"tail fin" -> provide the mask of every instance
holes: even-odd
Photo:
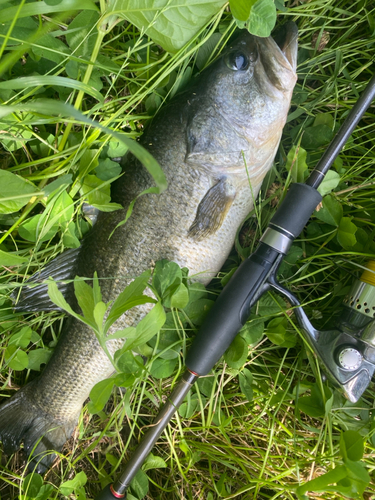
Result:
[[[64,444],[70,437],[76,425],[78,417],[67,422],[63,422],[56,419],[51,415],[42,410],[35,402],[32,396],[33,390],[33,386],[36,381],[33,381],[20,390],[8,401],[0,406],[0,439],[3,443],[4,454],[10,455],[18,450],[23,440],[25,450],[28,456],[32,455],[29,467],[30,469],[36,467],[37,473],[44,473],[52,464],[56,457],[56,454],[50,451],[60,451]]]

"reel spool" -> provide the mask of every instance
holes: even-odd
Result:
[[[359,328],[375,319],[375,261],[373,260],[367,263],[368,270],[364,271],[359,279],[355,281],[349,293],[344,300],[344,313],[345,322],[358,328]],[[371,339],[367,332],[367,340],[373,345],[375,345],[375,339]]]
[[[368,270],[364,271],[359,279],[354,282],[350,291],[344,300],[344,306],[338,326],[340,330],[360,339],[368,346],[363,353],[351,347],[343,347],[336,355],[338,363],[345,369],[354,371],[359,368],[362,362],[364,353],[368,359],[375,362],[374,354],[372,352],[375,346],[375,261],[371,261],[367,263]]]

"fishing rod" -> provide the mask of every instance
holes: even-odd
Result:
[[[336,329],[327,331],[318,331],[313,327],[295,296],[277,282],[276,273],[281,262],[323,198],[317,190],[329,169],[375,96],[375,79],[374,75],[329,146],[305,183],[292,184],[282,203],[272,218],[255,251],[238,268],[217,299],[195,337],[186,358],[186,370],[128,462],[123,472],[114,483],[106,486],[94,500],[125,499],[129,485],[185,397],[198,378],[208,374],[225,352],[250,315],[251,308],[265,292],[273,289],[286,297],[293,306],[303,334],[322,366],[325,376],[344,393],[347,399],[356,403],[370,382],[375,370],[375,260],[370,265],[370,269],[354,284]]]

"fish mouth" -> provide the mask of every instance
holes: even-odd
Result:
[[[290,65],[293,71],[295,71],[297,66],[297,52],[298,34],[298,30],[297,26],[294,22],[290,21],[285,24],[279,27],[276,31],[272,36],[285,58]]]
[[[288,22],[277,30],[273,35],[266,38],[261,38],[257,37],[256,41],[263,71],[259,70],[259,77],[263,83],[269,82],[273,88],[283,92],[290,92],[294,87],[297,77],[296,73],[298,40],[298,30],[296,24],[292,22]]]

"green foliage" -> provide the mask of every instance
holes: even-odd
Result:
[[[77,277],[74,282],[74,291],[82,314],[76,313],[66,301],[53,279],[49,279],[48,292],[50,299],[59,307],[90,327],[112,363],[117,373],[95,385],[90,393],[90,402],[88,406],[89,413],[98,413],[103,410],[112,392],[114,386],[129,387],[143,374],[144,366],[141,357],[132,353],[147,354],[150,345],[159,357],[152,362],[149,372],[156,378],[166,378],[174,372],[182,343],[177,333],[172,330],[167,330],[163,338],[156,339],[156,334],[161,330],[167,319],[163,306],[168,309],[186,309],[189,314],[190,307],[203,299],[206,306],[205,293],[199,285],[187,283],[187,269],[182,269],[174,262],[163,260],[156,263],[152,278],[152,288],[162,298],[159,302],[143,293],[150,283],[151,271],[147,271],[132,281],[118,296],[112,304],[103,303],[99,282],[96,272],[91,287],[84,279]],[[124,313],[134,307],[148,303],[155,305],[138,323],[135,327],[128,327],[124,329],[111,328]],[[8,346],[7,354],[12,369],[20,370],[28,366],[27,354],[18,348],[15,341]],[[246,359],[247,345],[243,338],[237,337],[242,346],[241,355],[233,351],[228,365],[241,367]],[[119,339],[124,339],[123,346],[111,356],[107,343]],[[44,351],[32,359],[33,367],[38,366],[38,362],[42,363],[45,355]],[[201,316],[206,314],[205,306],[200,311],[191,321],[201,322]],[[26,336],[19,334],[16,339],[19,343]],[[195,311],[200,309],[194,305]],[[192,293],[188,294],[191,286]],[[24,339],[24,344],[29,341]]]
[[[330,170],[326,175],[323,181],[320,185],[318,189],[319,193],[323,196],[327,194],[333,190],[338,186],[340,179],[340,177],[336,171]]]
[[[22,485],[22,490],[25,494],[25,500],[48,500],[55,487],[50,484],[44,484],[42,476],[36,473],[29,473],[24,479]]]
[[[219,54],[237,25],[267,37],[278,15],[278,25],[292,18],[299,26],[298,82],[275,166],[262,190],[258,216],[249,218],[251,246],[258,240],[291,182],[304,181],[370,78],[374,39],[374,13],[371,1],[308,2],[230,1],[230,13],[223,2],[161,2],[161,11],[148,13],[138,2],[79,2],[68,0],[18,2],[12,0],[0,6],[0,150],[2,165],[0,172],[0,262],[2,269],[0,288],[0,329],[2,336],[2,395],[8,396],[48,361],[61,331],[61,315],[55,313],[15,314],[7,297],[15,282],[31,275],[66,247],[75,249],[91,226],[81,208],[88,200],[103,210],[121,209],[110,198],[110,185],[122,171],[113,159],[131,151],[144,161],[155,181],[154,194],[167,187],[163,174],[134,141],[155,111]],[[374,469],[374,427],[370,392],[354,405],[344,400],[332,386],[325,387],[313,358],[303,344],[290,304],[270,293],[261,298],[233,345],[210,375],[199,380],[179,409],[180,419],[172,422],[127,497],[132,500],[148,492],[150,497],[170,500],[184,497],[285,498],[289,500],[315,493],[326,499],[371,497],[375,491],[366,471]],[[85,322],[90,324],[104,344],[117,339],[127,339],[124,350],[111,355],[118,370],[112,378],[93,389],[88,409],[83,412],[74,439],[63,452],[58,466],[44,479],[34,472],[20,477],[19,457],[3,463],[0,473],[3,497],[24,499],[95,498],[100,488],[113,481],[136,442],[151,423],[150,416],[167,396],[182,367],[183,357],[217,294],[241,262],[234,252],[209,290],[190,282],[187,272],[174,264],[159,264],[152,283],[146,275],[115,304],[103,303],[97,281],[75,280]],[[316,327],[326,328],[335,322],[342,301],[358,268],[375,255],[373,187],[373,108],[369,109],[319,189],[324,201],[279,267],[279,280],[296,294]],[[117,330],[109,324],[136,304],[154,307],[155,313],[143,326]],[[153,289],[156,298],[145,296],[145,284]],[[252,250],[236,244],[241,257]],[[131,214],[135,199],[122,219],[124,224]],[[139,28],[129,21],[132,15]]]
[[[116,13],[116,15],[123,16],[153,39],[157,43],[161,45],[166,51],[173,53],[180,49],[196,35],[203,26],[207,24],[218,10],[224,6],[225,0],[207,0],[203,3],[197,2],[193,0],[185,0],[182,2],[170,2],[167,0],[163,0],[152,6],[145,0],[116,0],[113,4],[113,9]]]
[[[258,319],[252,318],[243,326],[239,333],[244,339],[248,345],[254,345],[258,343],[263,336],[264,330],[264,321],[260,318]]]
[[[363,455],[363,441],[361,435],[355,431],[349,430],[341,433],[340,440],[340,453],[342,457],[343,464],[338,466],[322,475],[318,478],[312,480],[297,488],[296,492],[299,499],[304,500],[308,498],[305,493],[310,492],[335,492],[341,494],[346,498],[359,499],[363,499],[363,494],[370,481],[370,477],[361,460]]]
[[[28,363],[27,368],[31,370],[40,371],[41,369],[41,365],[43,364],[47,364],[53,352],[49,349],[45,348],[40,347],[42,348],[33,349],[27,354],[28,358]]]
[[[244,364],[247,358],[248,350],[248,346],[246,342],[241,335],[237,335],[228,349],[224,354],[224,358],[227,364],[232,368],[237,369],[241,368]]]
[[[311,389],[311,395],[302,397],[298,399],[298,408],[305,413],[311,417],[317,418],[322,417],[328,415],[332,408],[333,396],[331,392],[328,387],[324,386],[323,395],[320,387],[316,384],[314,384]]]
[[[231,2],[230,0],[230,5],[231,11],[234,17],[239,21],[245,22],[249,18],[250,12],[250,11],[256,0],[248,2],[237,0],[232,0]]]
[[[355,237],[355,232],[356,234],[357,229],[356,225],[352,223],[350,217],[342,217],[338,229],[337,237],[338,241],[343,248],[349,248],[354,246],[357,241]]]
[[[183,271],[177,264],[164,259],[156,263],[153,275],[153,287],[167,308],[171,306],[171,297],[178,291],[183,279]]]
[[[25,110],[33,115],[49,113],[53,115],[58,114],[74,118],[78,121],[97,128],[97,129],[110,135],[127,146],[130,151],[143,163],[153,177],[160,191],[166,189],[166,179],[160,167],[153,158],[150,153],[145,150],[137,143],[124,135],[113,131],[88,118],[71,106],[67,104],[46,99],[36,99],[27,105],[19,106],[3,105],[0,109],[0,118],[6,117],[13,113],[21,112]],[[87,192],[92,193],[98,186],[96,185]],[[9,123],[12,127],[12,118],[9,118]],[[34,120],[30,119],[31,123]]]
[[[330,195],[326,195],[323,199],[322,206],[315,214],[318,219],[330,225],[338,227],[342,218],[343,214],[343,210],[342,206],[337,199]]]
[[[230,4],[231,11],[239,27],[247,27],[248,31],[256,36],[265,37],[269,36],[276,23],[276,6],[273,0],[230,0],[229,4]]]
[[[364,452],[364,448],[363,441],[359,433],[355,431],[349,430],[341,434],[340,441],[340,452],[342,456],[345,460],[348,459],[352,461],[357,461],[361,460]]]
[[[303,254],[303,250],[298,244],[293,244],[289,250],[288,254],[284,258],[278,270],[279,274],[286,278],[290,277],[293,273],[296,263],[302,258]]]
[[[23,370],[26,368],[38,371],[40,371],[41,364],[47,363],[52,353],[51,350],[41,347],[39,347],[27,353],[25,351],[28,347],[30,343],[37,345],[40,343],[40,336],[28,326],[25,326],[19,331],[12,334],[9,338],[7,348],[5,349],[4,356],[6,364],[13,370]]]
[[[74,493],[85,499],[83,486],[87,483],[87,475],[82,471],[77,473],[73,479],[65,481],[60,485],[60,491],[63,495],[67,497]]]
[[[39,194],[39,189],[21,177],[18,176],[6,170],[0,170],[0,191],[1,195],[0,202],[0,212],[6,214],[16,212],[29,202],[32,197]]]
[[[166,378],[171,376],[175,369],[177,363],[177,359],[168,359],[166,360],[161,358],[155,360],[152,365],[150,372],[154,378],[161,379]]]
[[[136,496],[136,498],[141,499],[145,497],[148,491],[148,478],[144,471],[143,470],[139,470],[131,482],[130,486],[131,490]]]
[[[257,0],[254,4],[251,9],[249,18],[248,23],[248,28],[249,32],[257,36],[264,37],[269,36],[276,23],[276,9],[275,4],[273,0]]]
[[[28,367],[28,357],[26,353],[22,350],[18,348],[14,345],[10,345],[6,350],[4,355],[6,364],[14,370],[23,370]]]
[[[287,329],[288,323],[285,317],[280,318],[276,318],[270,321],[267,325],[266,335],[273,343],[282,347],[294,347],[297,341],[296,336],[294,332],[288,332]]]
[[[28,257],[22,257],[11,252],[6,252],[2,250],[0,250],[0,265],[3,266],[7,267],[14,266],[18,266],[28,261]]]
[[[244,369],[239,375],[239,382],[242,393],[245,395],[249,402],[251,402],[253,398],[253,390],[252,386],[253,378],[251,373],[248,369]]]
[[[34,77],[27,77],[19,78],[16,80],[11,80],[4,82],[0,82],[0,89],[18,90],[23,89],[27,89],[36,85],[39,86],[50,85],[54,87],[64,87],[79,90],[95,98],[100,101],[102,100],[102,95],[96,89],[89,85],[68,78],[53,76],[52,77],[39,75]]]
[[[146,271],[127,286],[112,304],[105,304],[102,299],[98,278],[95,272],[92,288],[83,280],[77,277],[74,283],[75,294],[83,315],[74,312],[58,289],[56,284],[51,278],[48,287],[48,293],[52,302],[91,328],[95,334],[100,345],[107,355],[118,373],[132,373],[136,376],[138,371],[142,371],[141,363],[136,361],[130,351],[141,347],[149,341],[162,327],[166,318],[164,311],[160,303],[156,303],[155,299],[143,294],[150,277],[150,272]],[[135,328],[131,327],[108,334],[112,326],[123,313],[136,306],[151,302],[155,304],[149,313],[139,322]],[[91,402],[89,406],[89,412],[96,413],[101,411],[111,394],[114,383],[119,381],[116,374],[109,378],[96,384],[90,394]],[[125,338],[123,347],[115,352],[113,358],[106,343],[119,338]],[[126,386],[134,382],[134,378],[128,378],[127,382],[121,382]],[[107,319],[103,319],[108,311]]]
[[[316,217],[327,224],[337,227],[335,233],[337,237],[337,242],[345,249],[352,249],[357,242],[356,235],[358,228],[352,221],[352,217],[345,217],[343,214],[343,209],[340,203],[333,197],[329,195],[326,195],[323,200],[323,207],[316,213]]]
[[[165,462],[161,457],[153,455],[151,452],[147,457],[142,467],[143,471],[151,470],[154,469],[165,468],[168,466]]]
[[[86,175],[84,184],[82,186],[82,193],[85,197],[88,203],[103,212],[108,212],[117,210],[122,209],[122,205],[115,203],[111,203],[110,188],[109,184],[94,175]]]
[[[291,175],[293,182],[305,182],[305,175],[308,171],[308,166],[306,163],[307,152],[301,147],[297,146],[293,146],[289,152],[287,157],[286,168],[291,171]]]

